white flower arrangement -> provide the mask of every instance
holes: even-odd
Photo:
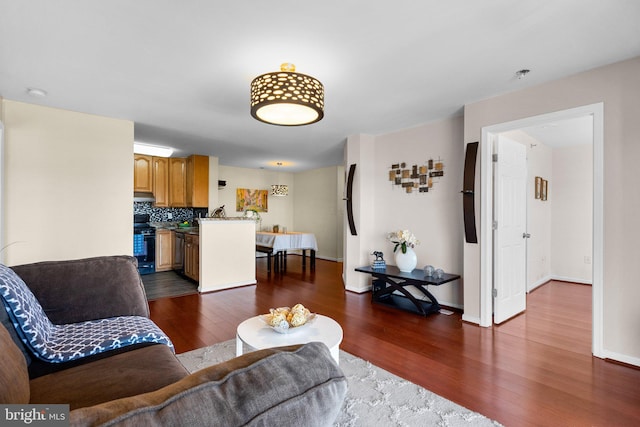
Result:
[[[417,239],[413,233],[408,230],[397,230],[399,231],[388,233],[387,238],[391,243],[395,244],[393,251],[395,253],[400,246],[402,253],[407,253],[407,247],[413,248],[420,243]]]
[[[245,212],[245,217],[254,219],[256,222],[261,221],[261,217],[259,213],[256,209],[247,209]]]

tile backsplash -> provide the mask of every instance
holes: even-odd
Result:
[[[154,207],[152,202],[134,202],[134,214],[150,214],[150,222],[177,222],[190,221],[195,217],[206,217],[208,214],[208,208],[168,208]],[[172,219],[168,218],[168,213],[172,213]]]

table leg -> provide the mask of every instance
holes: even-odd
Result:
[[[441,307],[435,296],[432,294],[425,288],[421,285],[418,285],[414,284],[414,286],[427,296],[430,300],[433,308],[432,311],[439,311]]]
[[[303,270],[306,269],[306,249],[302,249],[302,268]]]
[[[339,365],[339,346],[337,345],[330,349],[330,353],[331,355],[338,365]]]
[[[268,268],[268,273],[272,272],[271,271],[271,258],[272,254],[273,253],[269,252],[267,254],[268,262],[267,260]]]
[[[310,252],[310,266],[312,270],[315,270],[316,252],[314,249],[311,249]]]
[[[283,264],[282,262],[283,268],[283,272],[286,272],[287,268],[287,251],[285,250],[286,251],[282,251],[283,255]]]
[[[236,357],[239,356],[241,356],[243,353],[243,343],[241,339],[240,339],[238,335],[236,335]]]
[[[372,301],[384,303],[387,299],[394,298],[392,294],[396,291],[400,292],[403,296],[407,298],[415,308],[415,311],[420,314],[425,316],[432,312],[435,312],[439,310],[440,306],[434,296],[426,290],[421,288],[421,286],[417,286],[413,283],[409,283],[402,281],[397,283],[392,280],[388,280],[384,277],[373,276],[377,279],[373,283]],[[422,302],[418,300],[404,287],[411,284],[417,287],[431,299],[429,307],[425,309]]]

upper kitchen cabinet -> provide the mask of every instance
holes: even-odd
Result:
[[[153,157],[153,192],[155,200],[155,207],[169,207],[169,159],[162,157]]]
[[[186,198],[188,207],[208,208],[209,180],[209,157],[201,155],[193,155],[187,158],[186,169]]]
[[[134,154],[134,192],[153,192],[153,179],[152,156],[138,154]]]
[[[187,158],[170,158],[156,157],[134,154],[134,192],[153,192],[156,207],[187,207],[208,208],[209,178],[209,156],[193,155]]]
[[[169,205],[172,207],[187,207],[187,194],[186,163],[187,163],[185,158],[169,158]]]

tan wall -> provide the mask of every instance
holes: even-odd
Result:
[[[318,252],[316,256],[331,260],[342,260],[343,209],[342,192],[344,177],[344,166],[338,166],[311,170],[295,174],[294,179],[296,191],[296,196],[294,202],[294,230],[299,231],[311,232],[315,234],[318,244]]]
[[[289,230],[293,230],[293,201],[296,193],[293,183],[293,177],[292,173],[279,172],[270,170],[243,168],[218,165],[218,179],[226,181],[226,187],[218,191],[218,202],[220,206],[224,205],[227,217],[234,217],[243,216],[244,212],[236,212],[236,190],[239,188],[268,190],[268,212],[260,212],[261,224],[256,226],[265,229],[271,229],[273,225],[285,226]],[[270,196],[271,184],[285,184],[289,186],[289,196]],[[219,206],[210,206],[211,211]]]
[[[356,292],[364,292],[370,288],[370,277],[362,273],[353,272],[354,268],[372,263],[372,251],[382,251],[387,264],[395,265],[393,245],[385,239],[388,233],[401,229],[408,229],[414,233],[421,243],[415,247],[419,269],[429,264],[451,273],[461,274],[463,265],[461,195],[464,155],[460,142],[463,137],[463,117],[454,117],[387,134],[375,136],[357,135],[349,137],[345,151],[346,165],[357,164],[353,193],[354,215],[358,236],[351,236],[345,224],[345,242],[344,281],[347,289]],[[392,164],[405,162],[410,169],[414,165],[423,165],[430,159],[442,159],[445,175],[437,179],[431,192],[407,194],[405,190],[390,183],[388,173]],[[442,304],[461,308],[463,304],[461,280],[437,288],[432,286],[430,290]]]
[[[287,184],[289,188],[289,195],[284,197],[268,196],[268,212],[260,212],[261,222],[258,226],[262,229],[272,229],[273,225],[286,228],[290,231],[302,231],[315,233],[318,243],[318,257],[333,260],[342,259],[342,195],[344,168],[340,166],[324,168],[302,172],[296,174],[262,169],[252,169],[218,165],[217,179],[226,180],[226,187],[217,192],[218,205],[224,205],[227,217],[242,216],[244,212],[235,212],[236,188],[262,189],[270,191],[272,184]],[[210,211],[218,206],[210,205]]]
[[[640,359],[640,342],[637,338],[637,328],[640,323],[640,311],[636,305],[640,297],[640,288],[637,284],[637,259],[640,228],[633,226],[640,214],[640,193],[637,189],[640,173],[637,162],[640,157],[640,145],[638,141],[640,130],[640,58],[634,58],[524,90],[474,103],[465,106],[464,141],[468,143],[480,140],[482,127],[600,102],[604,103],[604,311],[604,349],[614,354]],[[480,318],[480,302],[479,245],[465,244],[464,260],[465,264],[464,297],[465,315],[474,318]]]
[[[579,145],[570,147],[553,149],[553,186],[549,185],[549,199],[551,203],[551,271],[555,278],[582,283],[592,283],[592,258],[593,190],[593,145]],[[584,257],[589,257],[588,263]]]
[[[3,253],[5,262],[10,265],[47,260],[57,260],[116,254],[133,254],[132,217],[133,213],[132,194],[133,173],[132,162],[133,140],[133,122],[113,119],[13,101],[4,99],[2,119],[5,129],[4,196],[4,230],[7,247]]]

